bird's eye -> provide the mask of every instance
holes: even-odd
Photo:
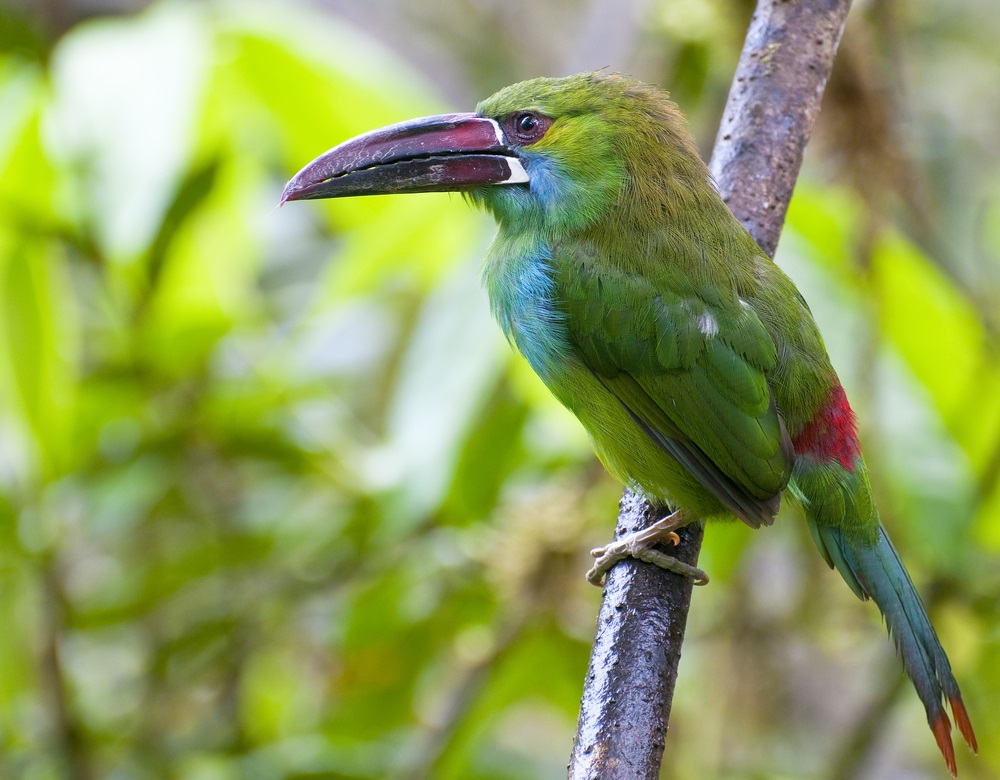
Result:
[[[530,113],[520,114],[516,119],[516,127],[519,133],[526,136],[532,135],[536,130],[539,124],[538,118]]]
[[[533,112],[523,111],[510,115],[503,123],[503,128],[508,139],[520,145],[527,145],[538,141],[553,123],[551,119]]]

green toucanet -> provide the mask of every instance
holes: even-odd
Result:
[[[949,662],[908,575],[879,520],[855,429],[854,416],[806,303],[789,278],[763,252],[723,203],[675,105],[662,90],[621,76],[601,72],[515,83],[482,102],[475,113],[436,116],[400,123],[348,140],[311,162],[288,183],[281,201],[387,193],[460,191],[492,213],[500,228],[485,261],[483,276],[496,320],[555,397],[581,420],[607,470],[654,503],[673,511],[637,540],[605,547],[590,577],[597,582],[618,559],[677,536],[671,530],[689,522],[738,518],[753,528],[772,523],[783,494],[800,502],[818,549],[861,599],[873,599],[883,614],[951,773],[956,770],[946,701],[967,744],[977,749],[972,727]],[[698,578],[702,573],[663,556],[666,566]]]

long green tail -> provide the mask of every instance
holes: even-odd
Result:
[[[880,609],[903,662],[904,667],[926,709],[928,722],[952,775],[957,772],[949,719],[943,701],[949,701],[955,722],[971,750],[977,752],[977,744],[970,720],[948,660],[919,596],[884,529],[879,525],[877,542],[872,546],[851,545],[838,528],[809,521],[809,526],[815,541],[829,564],[837,569],[861,600],[872,599]]]

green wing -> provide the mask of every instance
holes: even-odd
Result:
[[[667,284],[657,286],[642,277],[596,270],[587,263],[573,263],[559,278],[562,308],[574,347],[595,376],[657,445],[679,462],[737,516],[753,527],[771,523],[792,468],[792,447],[765,376],[777,362],[777,347],[752,308],[734,295],[729,302],[713,290],[672,292]]]

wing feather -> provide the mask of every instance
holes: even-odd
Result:
[[[792,449],[766,377],[777,361],[777,351],[771,337],[751,307],[734,295],[729,299],[715,291],[701,296],[692,288],[678,294],[641,277],[596,270],[593,264],[573,264],[573,277],[562,279],[565,320],[573,346],[594,375],[643,431],[739,517],[753,527],[772,521],[791,471]]]

